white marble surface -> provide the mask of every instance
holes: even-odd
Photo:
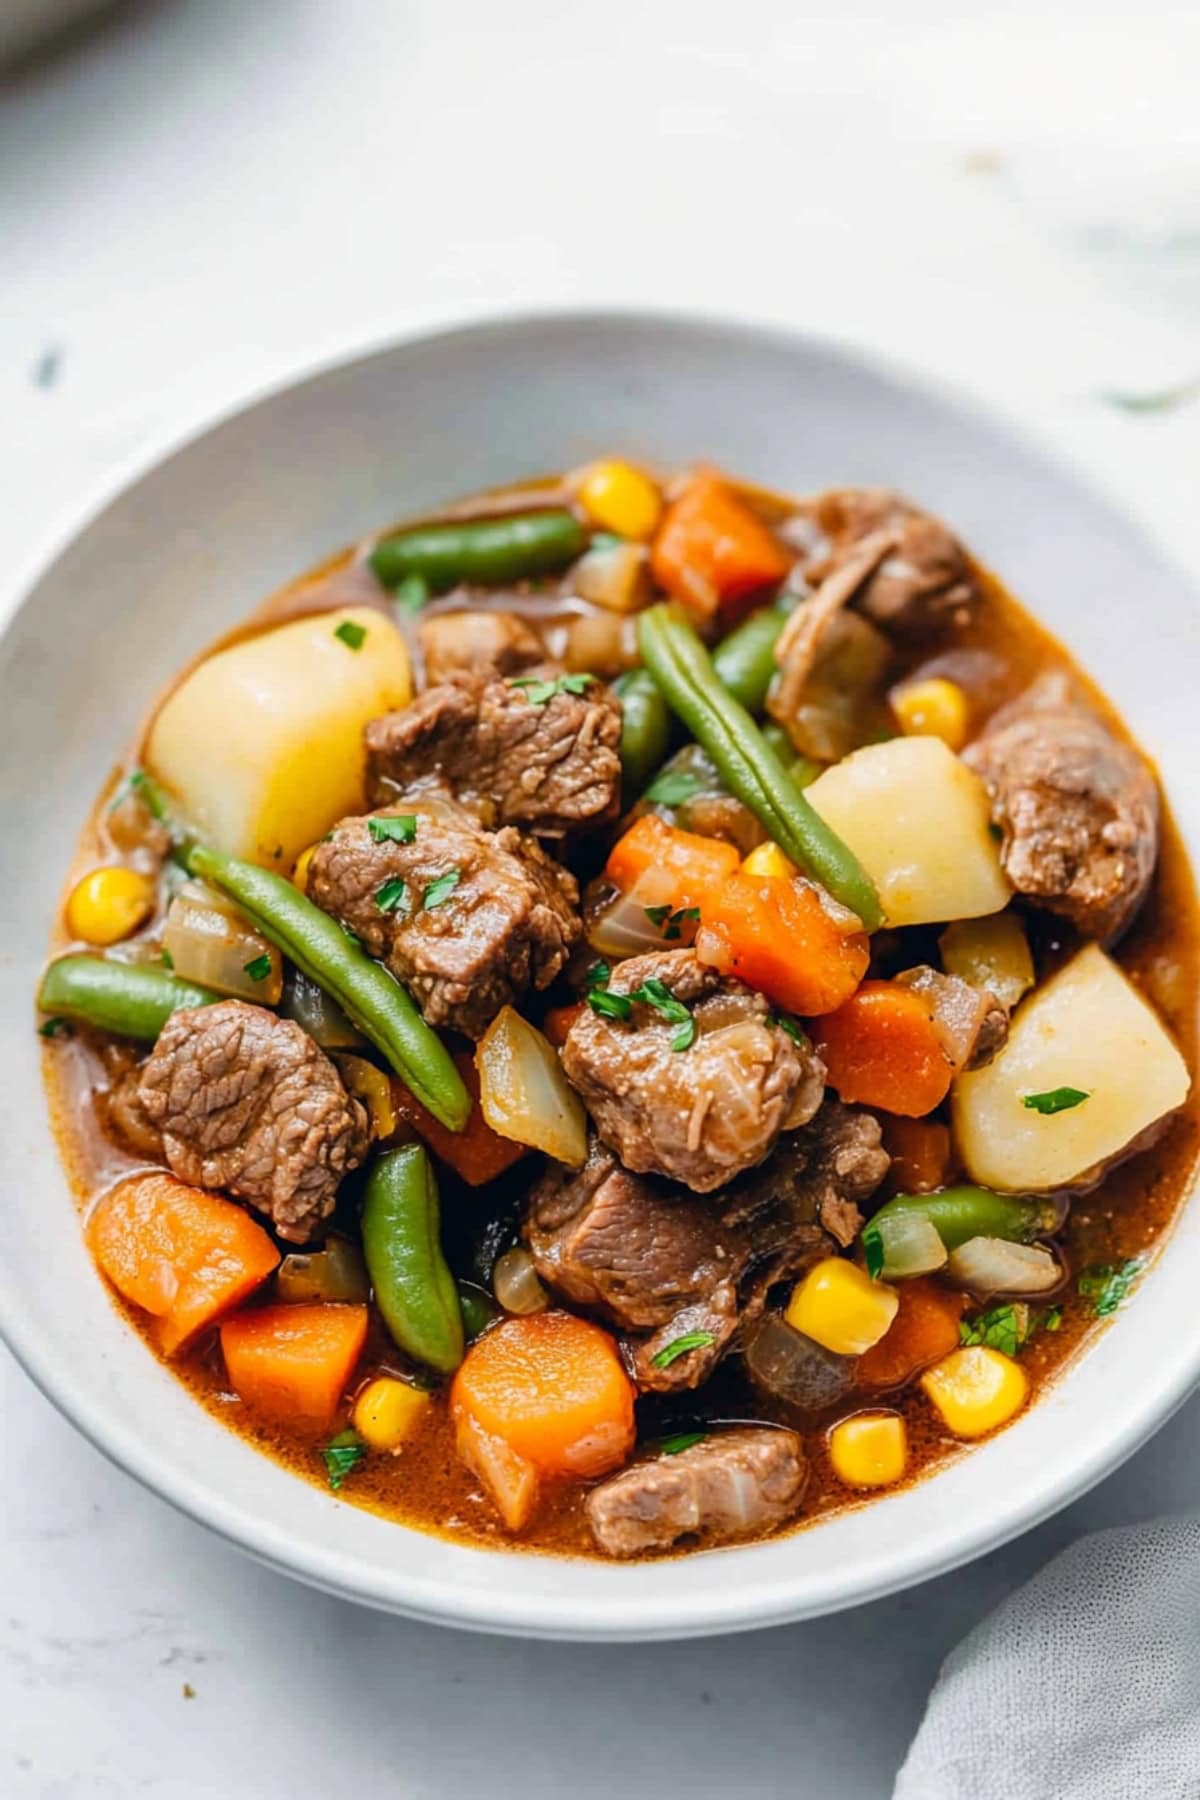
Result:
[[[149,443],[310,354],[412,323],[524,301],[626,300],[753,310],[901,355],[1006,407],[1122,492],[1181,561],[1200,573],[1200,404],[1132,414],[1098,398],[1104,390],[1154,391],[1200,374],[1200,121],[1193,106],[1200,19],[1193,4],[1018,0],[1000,4],[663,0],[592,9],[541,0],[163,0],[138,7],[0,87],[0,568],[18,567],[81,501]],[[621,1649],[506,1644],[408,1625],[359,1611],[261,1571],[129,1483],[71,1432],[9,1361],[0,1359],[3,1510],[0,1521],[0,1795],[41,1799],[290,1800],[299,1793],[440,1796],[487,1782],[500,1794],[644,1792],[883,1797],[941,1657],[968,1625],[1059,1545],[1085,1529],[1191,1505],[1200,1478],[1200,1399],[1098,1491],[1031,1536],[967,1570],[894,1600],[808,1626],[712,1643]]]

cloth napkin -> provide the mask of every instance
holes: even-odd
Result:
[[[1085,1538],[1060,1555],[972,1632],[946,1661],[894,1789],[894,1800],[1200,1800],[1200,1515],[1108,1531]]]

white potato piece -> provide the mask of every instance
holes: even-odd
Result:
[[[1006,1045],[986,1068],[958,1077],[952,1096],[956,1139],[969,1176],[983,1185],[1007,1191],[1046,1191],[1072,1182],[1124,1149],[1134,1138],[1185,1101],[1191,1083],[1185,1061],[1156,1014],[1114,961],[1093,943],[1082,950],[1018,1008]],[[1025,1096],[1051,1093],[1063,1087],[1083,1091],[1089,1098],[1065,1110],[1044,1115],[1024,1104]]]
[[[876,885],[887,924],[897,926],[956,920],[997,913],[1012,896],[989,825],[989,807],[983,784],[939,738],[899,738],[859,749],[831,767],[806,789],[806,799],[854,852]]]
[[[288,872],[301,852],[343,816],[364,810],[363,727],[369,719],[407,704],[412,694],[409,658],[400,630],[384,615],[370,608],[352,608],[307,616],[245,640],[204,659],[165,701],[151,727],[144,757],[150,772],[176,796],[185,815],[215,848]]]

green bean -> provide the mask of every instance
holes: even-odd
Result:
[[[499,1315],[500,1309],[486,1289],[469,1281],[459,1281],[457,1286],[465,1333],[468,1340],[475,1340]]]
[[[922,1215],[932,1223],[947,1250],[951,1252],[975,1236],[995,1237],[1025,1244],[1055,1231],[1061,1222],[1059,1210],[1053,1201],[1000,1194],[978,1186],[963,1185],[925,1194],[900,1194],[884,1203],[863,1230],[864,1243],[883,1224],[904,1216]]]
[[[163,969],[85,954],[65,955],[48,966],[39,988],[37,1004],[44,1013],[76,1019],[112,1033],[146,1041],[154,1041],[172,1012],[181,1008],[205,1006],[222,997],[209,989],[183,980]]]
[[[639,615],[639,639],[643,660],[671,708],[708,753],[729,790],[751,810],[782,851],[856,914],[868,931],[883,922],[876,888],[853,854],[816,813],[765,740],[751,715],[722,687],[706,650],[692,627],[668,606],[659,604]]]
[[[774,654],[776,645],[788,614],[783,608],[772,606],[754,611],[718,643],[712,653],[713,668],[726,690],[750,712],[760,712],[776,670]]]
[[[443,1042],[425,1022],[405,988],[349,938],[338,923],[281,875],[191,842],[178,852],[190,872],[226,892],[285,956],[336,1000],[350,1020],[379,1051],[426,1108],[451,1130],[462,1130],[471,1111],[471,1099]]]
[[[643,669],[636,669],[621,675],[613,685],[622,705],[622,729],[619,749],[626,795],[630,800],[642,791],[670,748],[671,720],[669,708],[650,675]]]
[[[392,588],[414,575],[424,578],[432,592],[443,592],[463,581],[494,586],[560,570],[582,553],[587,536],[574,514],[562,508],[502,518],[418,526],[379,541],[371,555],[370,566],[383,585]]]
[[[396,1344],[414,1359],[443,1373],[451,1373],[462,1360],[464,1345],[463,1319],[458,1289],[440,1245],[438,1192],[430,1157],[422,1145],[412,1144],[380,1154],[371,1166],[366,1182],[362,1218],[363,1250],[378,1309]]]

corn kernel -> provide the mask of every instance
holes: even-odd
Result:
[[[825,1348],[837,1354],[852,1356],[862,1355],[885,1335],[898,1311],[899,1299],[894,1289],[870,1278],[859,1266],[838,1257],[829,1257],[817,1263],[794,1289],[785,1314],[787,1323]]]
[[[309,868],[317,846],[313,844],[302,851],[295,864],[292,875],[293,884],[299,888],[301,892],[307,893]]]
[[[151,878],[128,867],[113,865],[94,869],[77,883],[67,903],[66,924],[72,936],[95,945],[111,945],[127,937],[149,918],[154,909],[157,888]]]
[[[393,1377],[377,1377],[359,1394],[353,1409],[354,1428],[370,1448],[382,1451],[396,1451],[413,1434],[430,1399],[429,1394]]]
[[[345,1087],[363,1103],[368,1112],[373,1139],[380,1140],[392,1137],[398,1127],[392,1098],[391,1085],[388,1076],[373,1063],[364,1058],[351,1054],[339,1054],[335,1059]]]
[[[969,728],[969,708],[966,695],[958,684],[943,678],[931,678],[900,689],[891,698],[892,709],[903,734],[909,736],[933,736],[939,738],[952,750],[958,752],[966,742]]]
[[[903,1417],[894,1413],[862,1413],[840,1421],[829,1434],[830,1457],[835,1472],[841,1481],[852,1487],[871,1488],[891,1485],[903,1477],[907,1464],[907,1434]]]
[[[662,510],[662,501],[658,490],[645,474],[625,462],[614,460],[592,465],[579,488],[578,498],[594,525],[625,538],[641,541],[649,539],[657,528]]]
[[[978,1438],[1008,1422],[1022,1407],[1028,1395],[1028,1379],[1023,1369],[1013,1359],[988,1346],[967,1346],[953,1352],[921,1376],[921,1386],[939,1412],[948,1428],[958,1437]]]
[[[796,873],[795,867],[775,843],[768,841],[757,846],[743,860],[742,869],[745,874],[755,877],[788,878]]]

